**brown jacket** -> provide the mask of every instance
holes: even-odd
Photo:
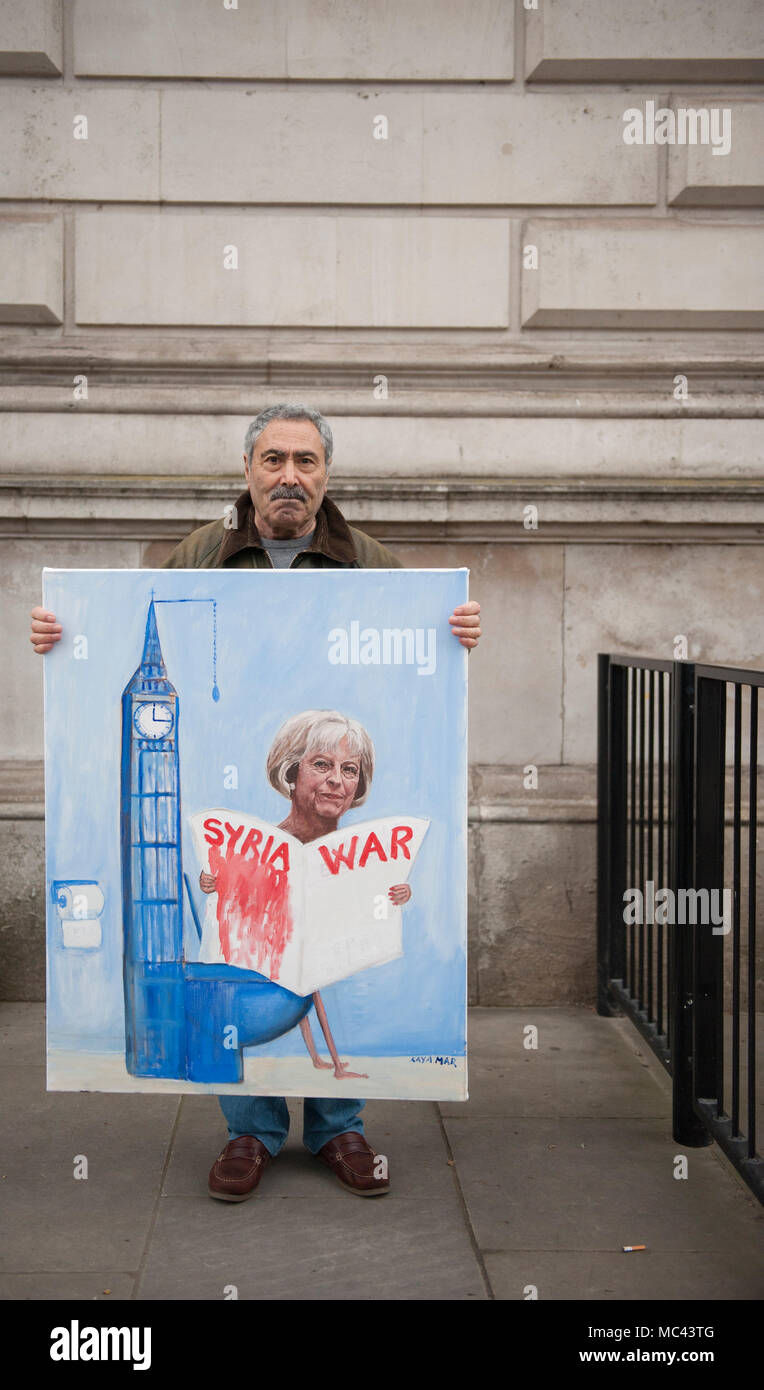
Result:
[[[271,560],[263,545],[254,520],[254,509],[249,492],[245,491],[237,500],[227,526],[222,518],[196,529],[173,550],[163,566],[169,568],[273,568]],[[348,525],[335,503],[326,495],[316,515],[316,528],[311,544],[293,558],[292,567],[303,566],[317,568],[403,568],[402,562],[381,544],[365,533]]]

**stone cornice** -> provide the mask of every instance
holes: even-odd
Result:
[[[723,540],[759,544],[764,536],[764,479],[715,478],[545,478],[405,479],[336,477],[332,478],[330,493],[350,522],[400,544],[453,539],[474,543],[649,542],[687,543],[696,540]],[[119,538],[146,541],[177,541],[197,526],[218,516],[242,488],[236,474],[212,479],[178,475],[174,477],[0,474],[0,535],[6,537]],[[524,509],[530,502],[539,508],[538,530],[524,528]]]
[[[157,380],[116,381],[79,363],[68,378],[61,370],[31,378],[27,372],[0,373],[0,413],[45,413],[237,416],[246,418],[291,394],[320,402],[320,409],[330,420],[345,416],[379,418],[539,418],[692,420],[764,418],[764,376],[746,380],[717,376],[710,382],[685,365],[681,374],[687,377],[689,394],[685,403],[673,398],[674,367],[651,381],[624,378],[607,386],[546,378],[538,384],[497,378],[492,387],[462,372],[458,386],[403,384],[399,372],[389,379],[390,396],[382,402],[373,398],[370,375],[362,384],[328,385],[324,382],[309,384],[301,377],[297,391],[287,384],[231,384],[231,372],[214,385],[205,377],[159,384]],[[74,375],[88,377],[88,400],[73,400]]]
[[[695,477],[649,478],[609,476],[577,478],[532,476],[528,477],[489,476],[462,480],[446,478],[331,477],[330,488],[333,497],[369,497],[410,501],[423,494],[431,498],[445,497],[464,503],[481,496],[527,498],[529,494],[599,500],[608,497],[660,498],[681,497],[745,500],[764,496],[764,478]],[[22,474],[0,473],[0,498],[16,492],[32,496],[48,497],[52,491],[61,497],[96,499],[165,498],[208,501],[213,505],[220,499],[227,503],[231,491],[241,492],[241,475],[232,473],[207,479],[194,475],[148,477],[138,474],[95,476],[88,474]]]
[[[185,331],[182,338],[126,330],[53,338],[49,332],[6,333],[0,343],[0,386],[6,388],[71,389],[71,375],[83,372],[102,387],[125,387],[146,398],[153,390],[177,391],[192,386],[231,392],[231,399],[219,398],[219,407],[249,413],[254,390],[277,399],[286,390],[321,391],[323,409],[325,392],[337,396],[334,409],[358,411],[363,401],[372,413],[395,413],[400,404],[398,394],[412,393],[411,410],[419,412],[421,394],[447,397],[435,404],[440,414],[460,408],[479,414],[469,404],[470,393],[481,389],[496,403],[498,414],[511,408],[513,393],[565,395],[579,387],[608,396],[626,391],[657,392],[653,413],[666,392],[667,377],[682,373],[703,381],[703,394],[732,391],[746,397],[759,395],[764,387],[764,351],[761,334],[705,335],[702,350],[693,337],[676,340],[647,338],[581,347],[580,341],[546,339],[543,349],[513,342],[415,341],[414,336],[343,341],[272,341],[272,334],[253,329],[244,337],[230,332],[214,335]],[[387,374],[393,389],[385,401],[372,397],[373,377]]]

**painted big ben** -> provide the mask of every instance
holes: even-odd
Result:
[[[127,1070],[137,1076],[180,1077],[186,1075],[186,1040],[183,962],[183,921],[178,722],[178,696],[167,675],[159,641],[153,598],[148,609],[142,660],[122,694],[121,827],[124,922],[124,978]]]

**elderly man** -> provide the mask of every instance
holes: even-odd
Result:
[[[223,518],[197,529],[173,550],[165,566],[181,568],[399,568],[402,562],[373,538],[349,525],[326,493],[334,441],[328,424],[319,412],[303,405],[281,404],[262,411],[247,429],[243,459],[247,489]],[[231,1137],[209,1173],[209,1196],[226,1201],[244,1201],[253,1194],[270,1159],[277,1154],[287,1138],[289,1119],[284,1097],[224,1096],[219,1098]],[[330,1166],[347,1191],[367,1197],[389,1191],[387,1168],[364,1137],[363,1099],[341,1098],[305,1098],[303,1140],[308,1150]],[[456,608],[448,618],[454,635],[468,650],[476,645],[481,634],[478,602],[471,601]],[[31,640],[37,654],[47,653],[62,636],[55,615],[39,607],[33,610]]]

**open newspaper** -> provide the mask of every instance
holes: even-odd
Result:
[[[208,896],[199,959],[255,971],[302,997],[361,970],[386,963],[402,955],[402,910],[389,899],[389,888],[406,883],[428,827],[429,819],[402,816],[379,818],[343,828],[305,844],[279,828],[255,817],[224,809],[212,809],[189,817],[195,847],[203,870],[215,876],[215,890]]]

